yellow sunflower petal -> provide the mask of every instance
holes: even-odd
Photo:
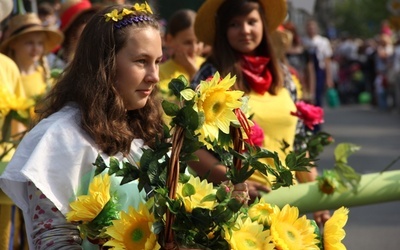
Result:
[[[88,195],[82,195],[77,197],[77,200],[70,203],[71,211],[67,213],[66,217],[68,221],[81,221],[88,222],[93,220],[102,211],[104,207],[111,198],[110,193],[110,177],[106,174],[104,175],[99,175],[95,176],[89,186]]]
[[[138,211],[129,206],[128,213],[121,211],[121,219],[113,221],[113,225],[106,229],[108,230],[105,232],[113,238],[104,244],[105,246],[109,246],[119,250],[132,249],[157,250],[161,248],[157,241],[156,235],[152,232],[151,227],[155,220],[153,215],[149,213],[149,212],[145,204],[140,204]]]
[[[335,211],[330,219],[325,223],[324,228],[324,249],[327,250],[345,250],[346,248],[342,242],[341,242],[344,238],[346,234],[343,228],[347,222],[349,209],[342,207]]]
[[[252,222],[250,218],[246,218],[244,221],[238,220],[238,228],[231,231],[228,229],[225,230],[225,234],[224,236],[227,241],[230,245],[230,250],[241,250],[250,249],[255,250],[274,249],[274,245],[271,241],[270,232],[269,230],[263,230],[263,226],[256,222]]]
[[[213,201],[208,201],[202,202],[202,199],[206,196],[210,194],[214,194],[215,190],[212,183],[208,183],[206,179],[201,181],[199,177],[190,176],[188,183],[192,185],[193,186],[195,190],[195,194],[188,196],[184,197],[183,192],[183,190],[184,184],[180,183],[178,183],[177,188],[177,196],[183,199],[184,204],[186,209],[186,211],[190,212],[196,207],[211,209],[215,206],[215,202]]]
[[[307,220],[305,216],[298,218],[299,211],[296,207],[292,207],[286,204],[280,211],[272,216],[271,221],[271,225],[270,229],[273,240],[277,248],[282,250],[299,249],[319,250],[317,245],[319,242],[315,233],[314,235],[314,228],[311,224],[309,220]]]

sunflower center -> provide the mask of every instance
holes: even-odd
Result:
[[[210,94],[203,104],[203,107],[207,121],[213,121],[219,117],[226,107],[227,106],[223,103],[226,101],[226,97],[223,91],[215,91],[214,92]]]
[[[144,233],[140,228],[136,228],[138,229],[134,229],[131,234],[131,237],[132,241],[137,242],[141,241],[143,239]]]
[[[287,236],[288,236],[291,241],[292,239],[292,241],[296,239],[295,234],[291,231],[287,231]]]
[[[246,238],[245,243],[249,248],[250,249],[251,249],[257,246],[257,243],[252,240],[248,239],[247,240]]]

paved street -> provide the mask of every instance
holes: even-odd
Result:
[[[334,109],[325,108],[325,123],[323,129],[332,134],[335,139],[335,144],[327,147],[325,151],[320,158],[319,164],[324,168],[329,168],[333,166],[333,151],[336,144],[342,142],[350,142],[361,146],[361,150],[349,157],[349,164],[358,172],[363,174],[366,173],[378,172],[386,167],[389,163],[400,155],[400,114],[396,113],[381,112],[369,106],[344,106]],[[350,208],[349,219],[345,227],[347,234],[344,242],[348,250],[395,250],[400,249],[400,196],[398,201]],[[391,169],[400,169],[400,160]]]

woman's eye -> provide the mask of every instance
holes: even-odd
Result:
[[[146,60],[144,59],[138,59],[140,60],[136,60],[136,62],[142,64],[146,64]]]

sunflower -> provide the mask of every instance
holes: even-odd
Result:
[[[111,198],[110,191],[110,176],[106,174],[104,175],[99,175],[95,176],[89,186],[89,195],[82,195],[77,197],[77,200],[70,203],[71,211],[67,213],[66,217],[68,221],[78,221],[89,222],[96,218],[100,213]]]
[[[323,238],[324,244],[324,249],[327,250],[345,250],[346,248],[341,242],[344,238],[345,236],[345,232],[343,228],[346,223],[348,218],[348,214],[349,210],[347,208],[341,207],[335,211],[330,219],[325,223],[324,228],[324,234]]]
[[[311,250],[313,249],[317,250],[319,249],[317,245],[319,242],[315,233],[314,235],[314,228],[311,224],[309,220],[307,220],[305,215],[298,219],[299,212],[298,208],[285,205],[278,213],[272,216],[271,221],[271,226],[270,228],[273,241],[278,249],[282,250],[303,249]]]
[[[265,227],[269,227],[271,224],[271,219],[272,215],[277,213],[279,210],[277,206],[274,206],[268,203],[266,203],[264,199],[261,199],[258,203],[254,203],[249,209],[248,212],[249,216],[253,221],[257,221],[259,224],[263,224]]]
[[[225,229],[225,238],[230,245],[230,250],[245,250],[249,249],[256,250],[263,250],[265,249],[270,250],[274,249],[274,245],[271,241],[270,230],[263,230],[263,226],[256,222],[252,222],[250,218],[246,218],[243,222],[240,218],[238,221],[238,225],[237,229]]]
[[[241,91],[229,90],[235,83],[236,77],[230,77],[229,73],[222,81],[218,72],[214,74],[212,79],[206,81],[202,81],[199,86],[198,94],[192,90],[186,89],[181,92],[181,96],[187,100],[191,100],[194,98],[196,104],[195,106],[195,110],[204,114],[204,122],[198,131],[200,135],[199,139],[204,142],[209,147],[211,146],[205,141],[207,137],[212,142],[218,139],[219,130],[226,134],[229,134],[230,124],[232,122],[239,123],[233,109],[241,107],[242,103],[239,99],[245,94]]]
[[[121,219],[113,221],[113,225],[106,229],[106,233],[113,238],[107,242],[103,245],[111,247],[117,250],[131,249],[144,250],[157,250],[161,248],[157,241],[157,236],[153,233],[151,229],[153,224],[155,220],[154,216],[150,213],[146,205],[141,203],[137,212],[133,207],[129,207],[128,213],[121,211],[120,215]]]
[[[215,206],[215,201],[206,201],[202,202],[203,198],[210,194],[214,194],[215,190],[212,183],[209,183],[205,180],[201,181],[199,177],[190,176],[190,178],[188,182],[184,184],[178,182],[177,189],[177,196],[182,198],[187,212],[191,212],[194,208],[198,207],[202,208],[211,209]],[[190,195],[184,195],[185,184],[186,188],[190,186],[194,193]]]
[[[5,88],[0,88],[0,100],[2,100],[0,103],[0,116],[3,116],[7,115],[10,110],[21,111],[27,110],[28,108],[32,107],[35,103],[33,99],[29,99],[20,97],[18,97],[9,91]]]

